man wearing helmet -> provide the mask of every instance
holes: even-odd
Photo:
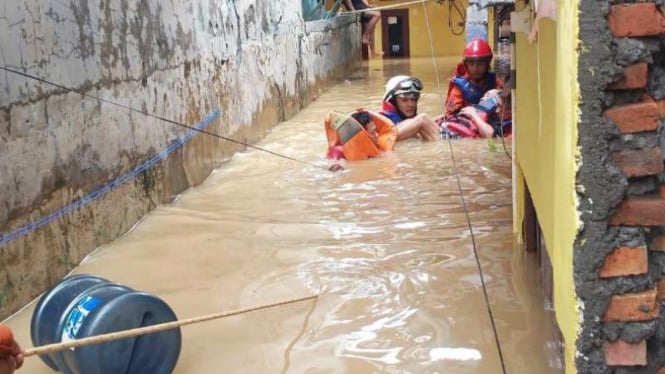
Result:
[[[479,38],[473,40],[466,45],[464,52],[464,61],[457,66],[455,75],[450,82],[447,97],[445,102],[446,110],[446,116],[456,114],[464,107],[475,104],[478,104],[480,100],[489,90],[502,88],[502,82],[496,77],[495,73],[489,71],[491,61],[493,56],[491,48],[485,40]]]
[[[414,137],[418,137],[423,140],[430,141],[440,139],[439,127],[430,117],[425,114],[417,114],[417,106],[423,86],[420,80],[416,78],[404,75],[399,75],[390,79],[386,85],[386,90],[383,99],[383,107],[381,114],[387,117],[394,123],[397,128],[397,141]]]

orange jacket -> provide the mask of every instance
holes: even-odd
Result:
[[[377,156],[383,151],[391,151],[394,147],[397,136],[397,130],[393,123],[386,117],[378,113],[363,109],[359,109],[350,114],[332,111],[327,114],[324,121],[324,124],[328,141],[328,155],[330,156],[335,148],[341,146],[344,158],[350,161],[361,160]],[[368,113],[370,121],[374,123],[378,135],[375,140],[360,122],[352,116],[361,112]]]
[[[466,101],[464,94],[460,88],[455,84],[451,80],[445,102],[446,114],[448,116],[457,112],[464,107],[475,103]],[[468,80],[478,87],[482,87],[486,85],[485,79],[478,82],[471,82],[466,66],[461,62],[456,69],[455,77],[461,77]],[[503,87],[503,82],[498,78],[496,77],[495,88],[500,89]]]

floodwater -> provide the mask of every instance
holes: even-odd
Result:
[[[127,235],[95,251],[74,272],[91,273],[156,295],[166,301],[182,319],[317,294],[319,299],[183,327],[183,345],[176,373],[502,373],[502,357],[507,373],[562,373],[562,364],[553,330],[552,313],[547,310],[537,277],[537,260],[512,247],[511,164],[500,142],[454,140],[453,148],[458,170],[454,168],[448,142],[398,142],[395,153],[388,157],[349,164],[343,172],[333,173],[255,150],[238,154],[200,185],[185,192],[176,202],[158,207]],[[378,110],[386,79],[397,73],[412,73],[426,84],[419,111],[438,115],[442,107],[432,59],[374,60],[323,94],[294,118],[279,125],[257,145],[325,168],[331,163],[324,158],[326,143],[322,120],[328,110],[348,111],[362,106]],[[459,172],[496,330],[495,336],[474,253],[474,247],[456,177]],[[28,342],[31,305],[8,322],[25,346]],[[49,373],[40,359],[27,358],[24,373]],[[454,60],[438,59],[436,65],[444,78],[452,73]]]

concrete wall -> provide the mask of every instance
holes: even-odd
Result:
[[[290,117],[311,101],[330,81],[341,78],[359,64],[359,26],[350,18],[304,23],[300,4],[287,0],[176,0],[135,2],[124,0],[53,2],[28,0],[4,4],[0,9],[0,65],[48,80],[91,96],[127,106],[192,126],[219,107],[223,112],[206,130],[236,139],[254,141],[277,122]],[[69,204],[114,179],[162,149],[187,130],[170,123],[15,74],[0,69],[0,234],[5,234]],[[15,310],[62,277],[92,249],[123,234],[157,203],[171,201],[176,194],[202,181],[226,156],[242,147],[199,133],[191,142],[154,167],[96,201],[26,235],[0,245],[0,318]]]
[[[558,1],[557,23],[549,19],[540,20],[540,31],[535,42],[529,42],[526,33],[516,33],[515,56],[514,68],[516,72],[514,103],[516,175],[514,181],[517,189],[515,206],[518,214],[514,221],[514,229],[520,233],[523,216],[524,182],[528,186],[542,230],[553,272],[553,297],[556,319],[564,338],[566,373],[574,373],[578,318],[578,304],[576,297],[573,273],[573,244],[580,226],[577,209],[576,187],[578,122],[578,113],[577,109],[579,94],[576,69],[577,63],[578,23],[576,2],[571,0]],[[516,9],[528,9],[532,4],[526,5],[522,2],[516,5]]]

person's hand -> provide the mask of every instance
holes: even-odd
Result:
[[[442,114],[435,116],[432,120],[438,125],[445,121],[445,114]]]
[[[475,109],[471,107],[465,107],[460,110],[460,114],[467,116],[471,118],[476,118],[478,115]]]
[[[0,374],[13,374],[15,370],[21,367],[24,359],[22,350],[18,344],[14,339],[11,331],[7,326],[0,325]]]
[[[482,97],[480,101],[483,101],[491,97],[496,96],[500,96],[501,92],[501,90],[499,89],[490,89],[492,90],[488,90]]]

